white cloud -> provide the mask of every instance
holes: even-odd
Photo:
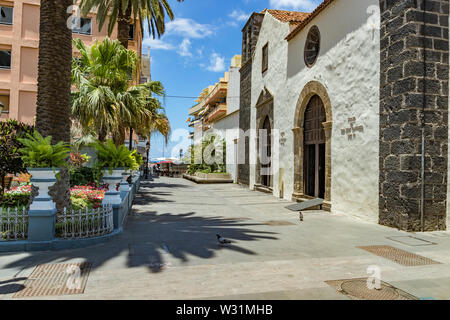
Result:
[[[210,64],[207,68],[207,70],[214,72],[221,72],[225,71],[225,58],[216,53],[212,53],[210,59]]]
[[[200,58],[201,57],[203,56],[204,46],[203,46],[197,49],[197,54]]]
[[[145,46],[149,47],[154,50],[172,50],[176,48],[171,44],[163,41],[159,39],[154,39],[150,37],[151,38],[145,38],[143,41],[143,46]]]
[[[179,46],[178,54],[184,57],[192,57],[192,53],[190,51],[191,41],[188,39],[184,39],[180,45]]]
[[[210,25],[197,23],[197,22],[191,19],[181,18],[176,18],[175,20],[168,22],[166,26],[166,34],[177,34],[182,36],[185,38],[193,38],[198,39],[203,38],[209,36],[213,34],[212,28]]]
[[[246,13],[241,10],[235,10],[230,14],[228,15],[230,19],[231,20],[227,21],[227,24],[231,26],[236,27],[243,23],[245,21],[247,21],[250,15]]]
[[[229,17],[235,20],[240,22],[248,20],[248,19],[250,15],[240,10],[234,10],[230,15],[229,13]]]
[[[271,8],[278,9],[286,8],[287,9],[303,10],[310,11],[314,10],[317,6],[312,0],[270,0],[270,4]]]

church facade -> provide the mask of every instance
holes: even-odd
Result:
[[[302,201],[313,198],[323,198],[325,210],[351,215],[366,221],[410,231],[446,230],[448,223],[448,141],[449,13],[448,0],[325,0],[316,10],[309,14],[268,9],[252,15],[243,30],[243,47],[241,77],[240,131],[256,133],[240,135],[239,145],[246,161],[239,164],[238,181],[252,189],[268,192],[284,199]]]

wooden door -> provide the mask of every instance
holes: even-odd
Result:
[[[272,186],[272,182],[271,157],[271,132],[271,127],[269,117],[266,117],[262,128],[267,136],[266,140],[267,144],[266,145],[262,145],[262,147],[266,149],[266,156],[270,159],[268,163],[264,160],[265,163],[261,165],[262,171],[261,180],[261,184],[265,186],[270,187]]]
[[[305,111],[304,124],[304,185],[305,195],[317,198],[324,198],[325,192],[325,133],[322,123],[326,121],[326,116],[322,100],[316,95],[311,98]]]

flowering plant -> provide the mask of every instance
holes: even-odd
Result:
[[[9,189],[11,190],[6,191],[5,194],[20,195],[29,195],[31,192],[31,185],[24,185],[16,187]]]
[[[86,186],[76,186],[72,188],[71,189],[71,198],[74,199],[84,199],[92,203],[94,208],[96,208],[100,207],[102,201],[105,195],[106,191],[103,189],[99,189],[94,186],[90,185]]]
[[[71,166],[75,168],[81,167],[84,164],[89,161],[90,157],[85,154],[77,153],[70,153],[70,159],[69,161]]]

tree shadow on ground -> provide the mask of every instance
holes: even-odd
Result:
[[[237,219],[218,216],[202,216],[192,212],[179,214],[151,212],[139,210],[134,210],[128,217],[123,233],[104,244],[90,247],[70,250],[43,252],[30,252],[28,256],[21,257],[7,264],[6,268],[24,268],[47,263],[64,263],[76,259],[92,262],[92,268],[95,269],[120,256],[125,256],[125,263],[120,267],[146,267],[152,272],[161,272],[172,265],[172,263],[181,264],[188,262],[189,255],[204,259],[212,259],[219,250],[229,250],[247,255],[257,255],[253,251],[245,248],[245,242],[264,240],[262,239],[276,240],[277,233],[255,230],[259,223],[250,223]],[[220,246],[215,235],[220,234],[234,242],[229,245]]]

